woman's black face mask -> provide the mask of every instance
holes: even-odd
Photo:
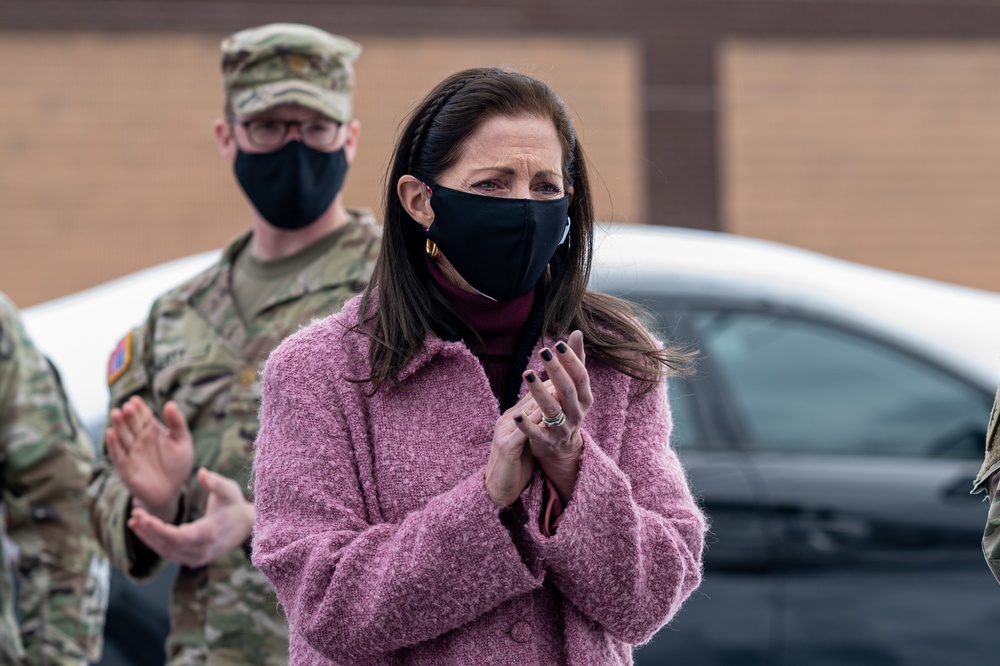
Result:
[[[333,152],[322,152],[309,147],[297,140],[292,140],[276,151],[265,153],[247,153],[238,151],[234,165],[237,180],[254,207],[267,222],[280,229],[291,230],[304,228],[317,220],[330,206],[343,185],[348,167],[346,156],[343,149]]]
[[[478,292],[497,301],[514,300],[529,293],[536,285],[559,246],[567,239],[570,227],[568,212],[570,196],[552,200],[512,199],[473,194],[427,183],[432,193],[430,203],[435,218],[428,231],[428,236],[440,249],[457,272]]]

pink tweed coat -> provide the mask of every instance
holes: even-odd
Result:
[[[586,360],[595,401],[582,427],[584,446],[576,488],[553,538],[540,534],[542,481],[538,475],[521,497],[519,510],[498,512],[487,497],[483,477],[499,407],[478,359],[462,344],[428,336],[424,351],[405,367],[400,377],[406,388],[384,388],[369,398],[366,385],[345,380],[367,376],[367,338],[345,330],[358,319],[357,297],[335,316],[320,320],[287,339],[270,357],[264,371],[260,426],[255,462],[253,562],[270,580],[289,619],[291,664],[524,665],[562,663],[574,666],[632,663],[631,647],[648,640],[678,609],[700,582],[705,521],[690,493],[681,465],[668,444],[671,422],[664,386],[641,395],[640,383],[590,358]],[[530,366],[544,377],[536,352]]]

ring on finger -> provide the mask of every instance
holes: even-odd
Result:
[[[524,406],[526,407],[521,408],[520,412],[525,418],[529,418],[531,414],[534,410],[528,406]]]
[[[542,417],[542,423],[549,428],[557,428],[561,426],[565,423],[566,417],[564,411],[561,409],[556,415],[549,417],[543,414]]]

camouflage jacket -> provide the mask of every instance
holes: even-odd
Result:
[[[976,478],[973,492],[978,493],[985,489],[989,490],[989,497],[991,502],[982,542],[983,551],[987,562],[996,579],[1000,582],[1000,497],[997,497],[997,481],[1000,481],[1000,411],[1000,387],[998,387],[997,395],[992,410],[987,430],[985,459],[982,467]],[[996,475],[997,479],[990,481]]]
[[[0,664],[79,666],[100,657],[106,605],[109,568],[96,543],[87,512],[86,490],[92,469],[93,448],[69,406],[56,373],[27,336],[15,307],[0,293],[0,502]],[[15,617],[15,579],[17,583],[17,624]]]
[[[157,299],[145,323],[128,334],[109,363],[111,406],[119,406],[131,395],[141,395],[161,419],[165,403],[174,399],[186,417],[194,439],[196,468],[203,466],[238,481],[243,488],[248,488],[260,397],[259,371],[270,352],[286,337],[310,321],[339,310],[343,302],[364,288],[371,274],[378,245],[378,233],[371,215],[355,212],[333,248],[306,267],[246,322],[238,315],[229,288],[232,262],[249,241],[249,233],[238,238],[225,249],[218,264]],[[170,665],[275,665],[288,663],[287,626],[272,589],[239,548],[200,568],[180,567],[172,592],[171,629],[167,647]],[[148,579],[160,570],[162,563],[146,549],[137,557],[127,525],[130,495],[111,464],[105,449],[91,488],[91,508],[98,537],[114,564],[136,580]],[[181,523],[203,516],[207,497],[194,476],[183,490]]]

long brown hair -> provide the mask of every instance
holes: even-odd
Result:
[[[407,362],[421,349],[427,332],[448,327],[443,319],[450,308],[437,290],[429,289],[427,270],[423,257],[426,239],[424,229],[405,211],[396,189],[402,175],[417,175],[434,180],[457,161],[468,138],[487,120],[496,116],[539,116],[552,120],[562,146],[564,184],[574,190],[569,209],[570,224],[569,241],[560,246],[549,264],[543,330],[557,340],[577,329],[582,331],[588,355],[596,356],[617,370],[653,385],[672,372],[687,373],[692,356],[671,346],[665,348],[657,344],[641,326],[635,308],[623,300],[587,290],[593,251],[593,204],[584,155],[565,104],[547,84],[525,75],[500,68],[473,68],[454,73],[436,86],[411,114],[397,142],[385,183],[383,240],[372,279],[364,294],[357,328],[372,338],[369,359],[371,376],[360,381],[372,381],[374,394],[387,380],[398,385],[398,375]],[[370,313],[371,298],[377,298],[377,307]]]

